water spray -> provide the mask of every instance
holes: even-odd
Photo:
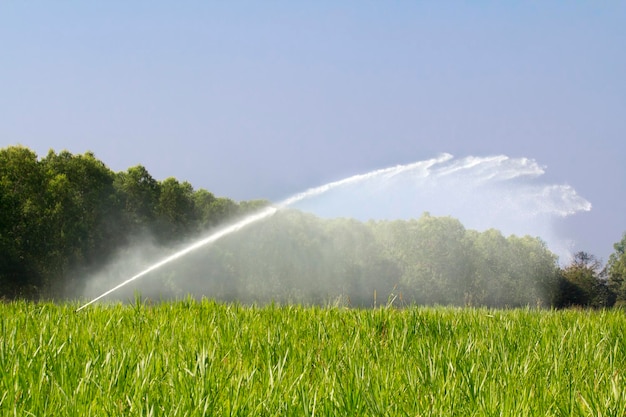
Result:
[[[193,251],[218,240],[223,237],[231,234],[246,226],[266,218],[274,214],[278,209],[285,208],[298,202],[324,193],[335,188],[367,180],[374,177],[387,176],[392,176],[402,172],[418,169],[423,169],[431,166],[438,162],[443,162],[453,157],[449,154],[445,154],[438,158],[405,165],[401,165],[377,170],[364,174],[359,174],[337,181],[331,182],[321,186],[313,188],[288,198],[275,206],[267,207],[242,219],[239,221],[208,236],[161,260],[130,278],[100,295],[78,308],[76,312],[81,310],[132,282],[157,269],[171,262],[184,256]]]
[[[402,176],[410,177],[414,184],[422,184],[426,182],[437,187],[445,189],[446,185],[461,180],[472,187],[479,188],[485,183],[501,183],[521,177],[536,177],[543,174],[544,170],[532,160],[524,158],[512,159],[505,156],[483,157],[468,157],[456,160],[449,154],[443,154],[439,157],[404,165],[399,165],[352,176],[341,180],[328,183],[294,195],[273,206],[266,207],[246,217],[195,242],[149,267],[78,308],[77,312],[132,282],[165,265],[243,228],[271,216],[279,210],[293,205],[304,200],[323,194],[335,189],[375,179],[380,180],[385,184],[391,184]],[[591,207],[590,203],[578,195],[570,186],[549,186],[536,188],[525,189],[525,197],[522,201],[523,209],[533,215],[566,216],[579,211],[588,211]],[[460,205],[468,204],[464,201],[460,201]]]
[[[277,208],[270,206],[235,223],[212,234],[207,237],[196,242],[156,263],[97,297],[80,307],[75,311],[77,312],[130,283],[155,270],[199,248],[216,241],[222,237],[231,234],[248,225],[270,216],[276,212]]]

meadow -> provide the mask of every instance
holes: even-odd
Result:
[[[360,309],[287,305],[247,306],[203,300],[148,304],[137,299],[133,304],[95,305],[76,313],[77,304],[9,302],[0,305],[0,416],[221,416],[244,415],[267,416],[304,415],[403,416],[617,416],[626,414],[626,319],[622,310],[570,310],[562,311],[532,309],[498,310],[471,308],[421,307]]]

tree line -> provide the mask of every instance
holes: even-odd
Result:
[[[19,146],[0,149],[0,297],[53,298],[62,297],[68,289],[82,285],[77,280],[91,271],[104,265],[118,248],[130,244],[132,239],[148,235],[164,246],[214,226],[266,203],[253,201],[237,203],[227,198],[217,197],[203,189],[196,190],[187,182],[180,182],[173,177],[157,182],[141,164],[116,174],[90,152],[78,156],[66,151],[57,153],[52,150],[41,160],[32,150]]]
[[[560,268],[557,258],[538,237],[503,236],[500,231],[492,229],[481,232],[466,229],[457,219],[423,214],[419,219],[363,222],[348,218],[324,219],[295,210],[281,210],[270,218],[252,225],[188,256],[184,260],[162,269],[151,278],[151,289],[138,282],[137,287],[128,289],[127,297],[131,297],[134,289],[155,298],[168,294],[173,297],[183,297],[188,291],[221,299],[263,303],[273,302],[328,304],[339,301],[343,304],[366,307],[391,301],[402,304],[508,307],[538,306],[559,308],[576,306],[600,308],[614,305],[618,296],[617,289],[594,257],[583,252],[576,253],[570,265]]]
[[[465,229],[457,219],[424,214],[420,219],[360,222],[353,219],[324,219],[294,210],[280,210],[276,215],[248,227],[159,270],[150,277],[150,284],[138,287],[141,292],[163,298],[200,294],[218,299],[251,302],[285,301],[320,304],[339,299],[354,306],[367,306],[392,300],[404,303],[516,307],[525,305],[603,307],[626,303],[626,233],[604,267],[594,256],[580,251],[566,267],[560,267],[557,258],[538,237],[503,236],[498,230],[477,231]],[[85,278],[106,267],[116,256],[130,253],[135,243],[148,240],[167,250],[183,242],[269,204],[261,200],[237,202],[172,178],[157,182],[141,164],[115,173],[90,152],[80,155],[51,151],[42,158],[23,146],[0,149],[0,298],[65,299],[87,285]],[[101,282],[104,291],[119,282]]]

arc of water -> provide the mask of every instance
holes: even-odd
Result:
[[[240,221],[190,245],[168,257],[158,262],[102,294],[83,305],[76,310],[77,312],[94,303],[117,290],[166,264],[178,259],[195,250],[210,243],[214,242],[226,235],[233,233],[244,227],[267,217],[273,214],[277,211],[277,207],[267,207],[259,212],[246,217]]]
[[[325,193],[333,189],[377,178],[388,181],[399,175],[410,174],[419,179],[430,178],[434,181],[460,175],[473,175],[476,182],[499,180],[507,180],[519,177],[535,177],[544,173],[543,169],[533,161],[524,158],[512,160],[505,156],[499,156],[484,158],[468,157],[455,162],[451,154],[443,154],[439,157],[404,165],[399,165],[356,175],[307,190],[286,199],[274,206],[267,207],[242,219],[237,222],[193,243],[181,250],[163,259],[109,290],[80,307],[76,311],[81,310],[115,291],[153,271],[195,250],[211,243],[244,227],[273,215],[277,210],[292,205],[305,199]],[[566,216],[582,210],[586,211],[591,208],[591,204],[578,195],[570,186],[543,186],[537,189],[530,188],[524,192],[528,200],[533,202],[533,215],[542,213]],[[541,205],[547,198],[549,204]]]
[[[289,206],[307,198],[316,196],[338,187],[366,180],[374,177],[386,175],[392,176],[398,173],[409,170],[418,169],[427,169],[434,164],[446,161],[453,156],[444,153],[441,157],[415,163],[376,170],[368,173],[355,175],[342,180],[331,182],[321,186],[313,188],[288,198],[275,206],[267,207],[256,213],[250,215],[237,222],[206,237],[163,259],[100,295],[78,308],[76,313],[119,289],[153,271],[195,250],[208,244],[212,243],[225,236],[235,232],[244,227],[268,217],[272,215],[279,209]]]

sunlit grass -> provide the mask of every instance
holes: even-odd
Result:
[[[19,302],[0,304],[0,410],[2,415],[34,416],[55,415],[99,416],[112,415],[177,416],[216,415],[352,415],[565,416],[576,415],[611,416],[624,415],[626,408],[625,374],[626,370],[626,320],[622,311],[570,311],[422,308],[357,310],[334,307],[269,306],[257,307],[186,300],[174,303],[94,306],[75,314],[76,305],[31,304]]]

